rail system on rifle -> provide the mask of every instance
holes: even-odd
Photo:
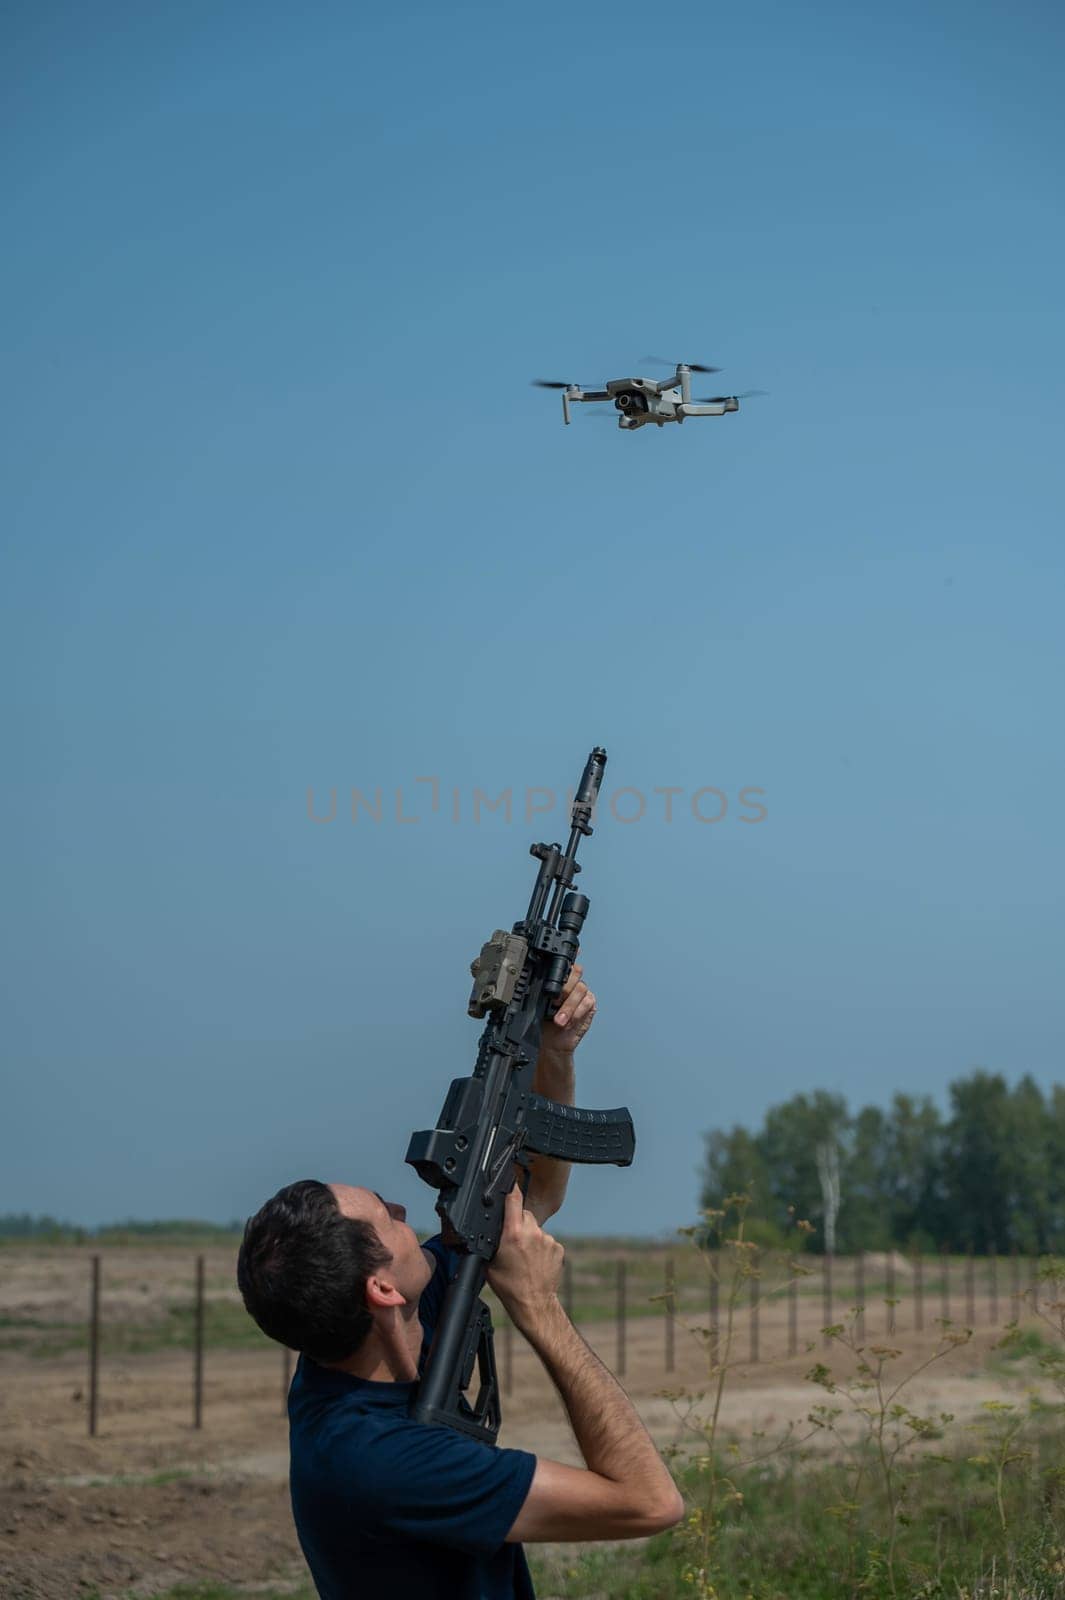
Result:
[[[440,1194],[436,1203],[445,1242],[462,1256],[456,1274],[448,1287],[436,1336],[413,1408],[413,1417],[423,1423],[445,1425],[494,1444],[502,1420],[490,1312],[479,1296],[502,1233],[505,1198],[516,1180],[516,1167],[536,1153],[568,1162],[630,1165],[636,1139],[628,1109],[593,1111],[557,1103],[532,1091],[543,1023],[559,999],[575,958],[590,900],[570,887],[581,868],[575,859],[581,838],[593,832],[590,821],[606,763],[606,752],[598,747],[589,756],[572,806],[569,845],[533,844],[529,851],[540,863],[527,913],[510,931],[496,930],[472,965],[474,984],[468,1008],[471,1016],[486,1019],[472,1076],[452,1080],[436,1128],[412,1134],[405,1160]],[[475,1399],[466,1398],[476,1368],[480,1382]]]

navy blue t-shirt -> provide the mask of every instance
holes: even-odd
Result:
[[[369,1600],[388,1595],[426,1600],[533,1600],[533,1590],[521,1545],[503,1543],[527,1495],[535,1467],[535,1456],[525,1451],[496,1448],[447,1428],[414,1423],[409,1414],[415,1382],[374,1382],[320,1366],[302,1355],[289,1392],[291,1498],[299,1541],[322,1600]],[[419,1368],[423,1367],[456,1257],[436,1237],[425,1244],[438,1265],[418,1304],[423,1337]]]

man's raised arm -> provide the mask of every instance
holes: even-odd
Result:
[[[540,1357],[564,1403],[586,1466],[582,1469],[540,1457],[524,1503],[507,1536],[508,1541],[576,1541],[641,1537],[673,1526],[684,1513],[684,1503],[658,1451],[628,1396],[575,1330],[561,1306],[557,1292],[564,1252],[558,1242],[543,1232],[528,1210],[523,1210],[518,1187],[508,1195],[502,1241],[488,1276],[491,1284],[517,1326]]]
[[[545,1021],[532,1087],[534,1091],[560,1104],[575,1104],[575,1076],[574,1051],[591,1026],[596,1010],[596,997],[582,980],[583,967],[576,963],[572,968],[553,1017]],[[530,1160],[530,1177],[525,1202],[526,1207],[542,1225],[559,1211],[565,1198],[570,1172],[570,1163],[538,1154]]]

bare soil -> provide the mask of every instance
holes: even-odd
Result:
[[[287,1505],[287,1426],[283,1414],[284,1355],[273,1347],[206,1350],[202,1426],[193,1428],[193,1359],[188,1349],[160,1348],[141,1354],[106,1354],[101,1361],[97,1435],[88,1437],[87,1356],[80,1348],[41,1360],[26,1341],[31,1324],[73,1324],[85,1317],[86,1258],[83,1251],[7,1251],[0,1254],[0,1314],[21,1333],[13,1345],[0,1343],[0,1594],[7,1600],[68,1600],[97,1591],[103,1600],[162,1594],[179,1583],[204,1579],[302,1593],[307,1580]],[[741,1314],[722,1414],[724,1428],[741,1439],[760,1432],[771,1442],[791,1427],[804,1433],[809,1410],[827,1396],[804,1377],[822,1359],[842,1374],[847,1364],[822,1349],[819,1301],[812,1295],[800,1303],[799,1352],[788,1359],[788,1307],[782,1300],[764,1299],[759,1313],[759,1362],[752,1362],[747,1309]],[[705,1388],[703,1344],[678,1323],[674,1330],[674,1370],[667,1371],[668,1334],[664,1315],[627,1320],[623,1380],[661,1446],[684,1438],[677,1405],[661,1391]],[[953,1412],[960,1427],[989,1399],[1018,1398],[1030,1369],[1012,1374],[992,1356],[1002,1327],[992,1325],[990,1301],[977,1298],[974,1338],[914,1381],[905,1398],[915,1412]],[[532,1352],[505,1326],[496,1341],[505,1390],[503,1443],[576,1463],[580,1459],[559,1402]],[[107,1259],[108,1280],[118,1286],[105,1314],[152,1327],[160,1304],[189,1290],[188,1251],[176,1280],[173,1251],[134,1249]],[[938,1348],[940,1329],[913,1330],[911,1303],[896,1307],[897,1332],[886,1335],[887,1306],[869,1306],[867,1341],[900,1349],[897,1372],[911,1371]],[[612,1370],[620,1364],[617,1324],[600,1320],[584,1328],[589,1341]],[[231,1252],[208,1262],[208,1293],[232,1298]]]

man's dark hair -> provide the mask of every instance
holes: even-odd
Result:
[[[365,1303],[366,1279],[392,1259],[371,1223],[343,1216],[333,1191],[319,1180],[302,1180],[284,1187],[247,1222],[238,1257],[237,1280],[247,1310],[267,1336],[322,1363],[343,1361],[357,1349],[371,1328],[372,1319]]]

